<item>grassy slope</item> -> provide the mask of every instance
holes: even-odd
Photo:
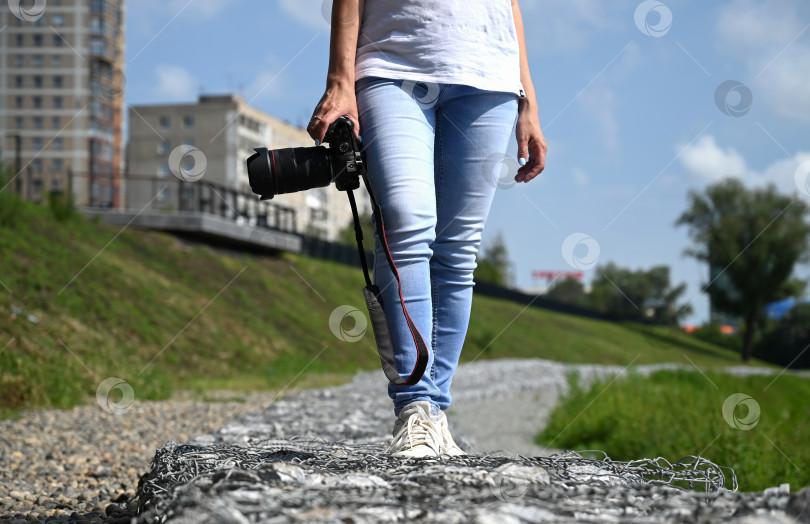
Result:
[[[552,413],[548,426],[538,437],[538,443],[569,449],[601,449],[617,460],[663,457],[673,461],[687,455],[700,455],[735,470],[742,491],[754,491],[788,482],[793,492],[810,483],[810,450],[807,445],[810,428],[810,380],[784,375],[775,380],[769,376],[737,377],[709,372],[705,377],[697,373],[680,371],[661,371],[646,379],[635,375],[615,382],[597,384],[588,391],[575,388]],[[742,430],[731,426],[724,419],[722,408],[728,396],[740,392],[752,397],[761,410],[758,421],[752,428]],[[743,404],[733,413],[744,422],[749,413]]]
[[[99,382],[112,375],[131,383],[137,398],[166,398],[174,388],[280,388],[285,386],[336,383],[360,369],[378,369],[379,363],[371,333],[355,344],[334,338],[327,324],[333,309],[346,303],[363,310],[361,273],[358,269],[287,254],[277,258],[219,251],[200,245],[188,245],[167,234],[114,228],[81,219],[62,224],[52,219],[46,208],[25,205],[21,221],[11,229],[0,226],[0,409],[4,412],[25,406],[67,407],[91,399]],[[540,357],[565,361],[621,364],[687,360],[706,366],[738,363],[737,355],[670,331],[646,336],[641,327],[588,320],[476,296],[464,358]],[[12,306],[23,308],[26,314],[13,315]],[[28,313],[40,318],[37,324],[27,321]]]

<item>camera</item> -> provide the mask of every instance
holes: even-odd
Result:
[[[338,190],[347,191],[359,188],[360,178],[365,172],[362,150],[355,136],[353,121],[342,115],[330,125],[323,140],[329,147],[322,146],[289,148],[272,150],[265,148],[254,148],[255,153],[247,159],[247,168],[249,180],[252,191],[260,196],[262,200],[272,199],[276,194],[290,193],[327,186],[334,181]]]

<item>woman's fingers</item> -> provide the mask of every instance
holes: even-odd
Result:
[[[528,158],[524,156],[520,156],[521,147],[519,144],[519,158],[527,160],[526,162],[518,171],[515,180],[521,182],[527,182],[531,180],[544,170],[547,147],[542,137],[536,137],[529,141],[527,145],[523,147],[523,151],[529,150]]]
[[[313,116],[308,124],[307,129],[308,134],[318,143],[322,143],[327,130],[330,125],[341,116],[347,116],[354,124],[355,135],[359,138],[360,132],[359,120],[356,111],[351,108],[343,109],[339,106],[329,106],[325,104],[319,104],[313,113]]]

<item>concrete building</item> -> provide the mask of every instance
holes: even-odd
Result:
[[[255,225],[255,214],[247,212],[258,197],[251,192],[245,162],[257,146],[275,149],[293,147],[313,147],[314,143],[305,130],[279,120],[250,106],[238,95],[203,95],[197,103],[162,105],[132,106],[129,110],[129,135],[126,183],[126,207],[131,210],[189,211],[199,209],[227,216],[247,225]],[[340,230],[350,223],[351,213],[346,195],[330,186],[296,193],[277,196],[271,201],[295,210],[296,231],[333,241]],[[362,209],[368,209],[367,197],[362,189],[356,193]]]
[[[122,100],[124,81],[124,0],[38,0],[34,2],[4,2],[0,9],[0,81],[0,145],[3,163],[19,174],[8,187],[33,201],[40,199],[45,192],[54,189],[64,190],[70,182],[77,205],[117,208],[120,204],[120,183],[123,170],[122,121]]]

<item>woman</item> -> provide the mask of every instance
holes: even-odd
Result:
[[[306,130],[317,142],[322,141],[328,125],[343,114],[354,122],[357,134],[363,136],[370,183],[381,206],[387,243],[401,279],[404,304],[428,346],[430,356],[425,374],[417,384],[409,386],[388,385],[396,419],[389,452],[398,457],[429,457],[465,454],[453,441],[444,412],[451,405],[450,384],[460,356],[469,321],[475,263],[484,224],[494,195],[493,166],[503,160],[515,125],[520,167],[515,176],[516,182],[527,182],[543,171],[547,147],[539,124],[538,107],[526,57],[522,17],[516,0],[334,0],[327,88]],[[399,307],[399,289],[375,235],[374,283],[381,288],[396,358],[398,370],[407,375],[416,365],[412,336]]]

